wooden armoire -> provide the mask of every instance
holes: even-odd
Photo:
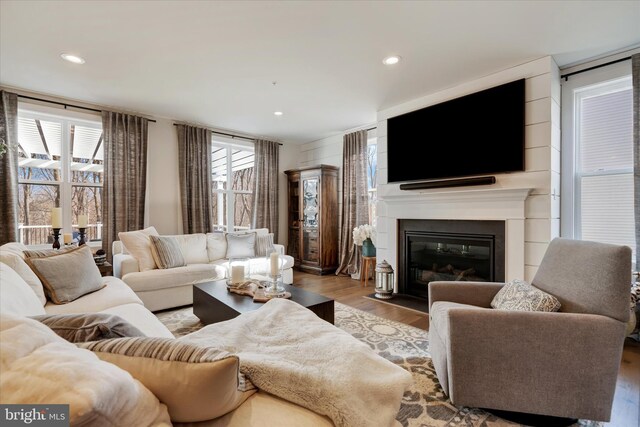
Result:
[[[338,168],[327,164],[284,171],[288,177],[288,238],[287,253],[294,258],[295,262],[294,268],[307,272],[320,275],[334,273],[338,266],[339,211],[338,198]]]

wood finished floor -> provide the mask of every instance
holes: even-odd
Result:
[[[373,292],[373,287],[370,280],[368,288],[362,287],[359,281],[342,276],[329,275],[325,276],[318,276],[296,271],[294,271],[294,284],[304,289],[324,295],[340,303],[365,311],[390,320],[396,321],[422,329],[428,330],[428,315],[418,313],[363,297]],[[633,427],[640,426],[640,343],[627,339],[625,343],[615,395],[611,422],[604,424],[609,427]]]

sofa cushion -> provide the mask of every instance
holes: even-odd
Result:
[[[65,314],[94,312],[101,311],[118,305],[134,303],[142,306],[142,302],[129,286],[119,279],[112,276],[107,276],[103,278],[104,287],[97,291],[86,295],[67,304],[59,305],[48,302],[44,309],[47,314]]]
[[[173,338],[173,334],[168,329],[154,314],[142,305],[137,303],[132,303],[115,306],[101,311],[99,312],[101,313],[111,314],[119,316],[138,329],[146,336],[151,337]]]
[[[51,329],[59,336],[72,343],[76,343],[115,338],[128,337],[145,336],[140,330],[119,316],[106,313],[84,313],[80,314],[67,314],[45,315],[33,316],[32,318],[42,323]]]
[[[256,233],[244,233],[240,234],[232,233],[227,233],[226,237],[227,239],[227,250],[226,257],[227,259],[234,258],[251,258],[255,257],[255,249]]]
[[[172,421],[183,422],[195,422],[213,419],[232,411],[245,401],[251,394],[255,393],[255,388],[246,381],[239,371],[239,361],[237,357],[225,351],[170,339],[154,338],[121,338],[81,344],[79,346],[94,352],[103,360],[114,364],[127,371],[156,395],[168,408]]]
[[[159,235],[154,227],[148,227],[147,229],[127,232],[120,232],[117,234],[125,247],[127,252],[137,259],[140,271],[146,271],[156,269],[156,265],[151,250],[151,243],[148,235]]]
[[[114,365],[103,361],[90,351],[80,349],[58,336],[43,324],[29,318],[1,315],[0,320],[0,359],[2,363],[2,375],[0,379],[0,392],[3,404],[69,404],[69,419],[66,425],[83,426],[95,425],[106,426],[149,426],[170,425],[170,419],[165,405],[161,404],[155,396],[130,374]]]
[[[255,257],[267,257],[267,251],[275,250],[274,243],[273,239],[274,237],[273,233],[269,233],[264,235],[256,235],[255,250]]]
[[[170,288],[216,280],[224,278],[226,273],[223,267],[213,264],[190,264],[192,265],[165,270],[156,270],[144,272],[134,272],[123,276],[123,280],[136,292],[157,290],[166,288]]]
[[[219,233],[209,233],[206,235],[207,239],[207,245],[208,261],[210,262],[226,258],[227,244],[226,237],[225,233],[217,232]]]
[[[150,236],[149,237],[151,241],[152,254],[158,268],[162,269],[166,269],[184,266],[186,265],[184,256],[176,238],[174,237]]]
[[[68,252],[41,258],[27,258],[27,262],[42,281],[46,293],[50,300],[57,304],[65,304],[104,287],[104,281],[99,270],[94,261],[91,249],[87,246],[83,246]]]
[[[26,246],[21,243],[17,242],[10,242],[0,246],[0,251],[3,251],[12,253],[19,256],[24,259],[25,258],[24,251],[29,250]]]
[[[561,305],[557,298],[550,294],[538,289],[527,282],[519,279],[514,279],[503,286],[493,299],[490,306],[495,309],[518,311],[529,311],[556,312],[560,309]]]
[[[0,261],[0,313],[6,313],[21,316],[31,316],[45,314],[45,310],[37,296],[32,289],[17,272],[4,263]]]
[[[176,238],[181,250],[187,265],[192,264],[202,264],[208,262],[207,243],[207,235],[200,233],[196,233],[192,234],[178,235],[166,236]]]
[[[46,304],[46,298],[43,286],[39,278],[25,262],[23,256],[19,255],[12,251],[7,251],[1,248],[0,249],[0,261],[6,264],[10,267],[23,278],[25,282],[29,285],[36,295],[43,306]]]

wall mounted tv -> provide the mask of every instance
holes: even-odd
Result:
[[[438,179],[519,171],[524,171],[524,157],[525,81],[522,79],[388,119],[387,132],[388,182],[401,182]]]

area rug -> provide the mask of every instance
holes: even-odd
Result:
[[[381,356],[404,368],[412,374],[414,381],[413,385],[405,394],[396,420],[404,427],[473,427],[514,426],[520,425],[500,418],[481,409],[453,406],[440,387],[428,350],[428,340],[427,331],[385,319],[339,303],[335,303],[335,325],[368,345]],[[155,314],[177,338],[198,330],[204,326],[194,314],[191,307],[176,309]],[[603,424],[582,419],[577,425],[595,427]]]

